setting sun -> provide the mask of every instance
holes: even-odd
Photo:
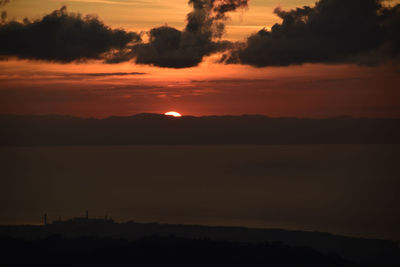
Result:
[[[240,267],[277,265],[281,267],[306,266],[363,266],[400,267],[400,206],[399,187],[400,120],[400,0],[40,0],[0,0],[0,174],[0,248],[4,247],[0,262],[12,262],[16,266],[28,266],[40,261],[40,267],[53,267],[55,259],[61,258],[68,265],[80,262],[99,267],[111,264],[116,267],[134,265],[187,267],[191,265]]]
[[[164,115],[177,117],[181,117],[182,115],[179,113],[174,111],[171,111],[164,113]]]

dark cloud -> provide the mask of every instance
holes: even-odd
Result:
[[[10,0],[0,0],[0,6],[3,6],[11,2]]]
[[[8,16],[6,11],[2,11],[0,15],[0,23],[4,23],[8,20],[7,19]]]
[[[19,22],[7,20],[7,14],[4,10],[0,18],[0,59],[11,57],[61,62],[82,61],[89,59],[99,59],[107,63],[117,63],[133,60],[137,63],[172,68],[181,68],[197,66],[207,55],[219,52],[225,52],[219,63],[241,63],[259,67],[270,66],[284,66],[308,63],[351,63],[363,65],[378,65],[389,61],[400,62],[400,5],[390,6],[384,5],[384,0],[321,0],[312,7],[307,6],[287,11],[277,7],[274,12],[283,20],[269,30],[263,29],[252,35],[243,43],[234,43],[219,39],[224,35],[228,12],[248,7],[248,0],[188,0],[193,10],[186,16],[187,23],[184,29],[180,30],[167,26],[153,28],[148,32],[149,42],[143,43],[139,34],[118,29],[112,29],[101,22],[97,17],[68,13],[65,7],[55,11],[39,20]],[[0,1],[1,6],[10,1]]]
[[[178,68],[182,68],[196,66],[202,61],[203,57],[212,53],[225,50],[233,46],[231,43],[227,41],[215,42],[211,41],[210,33],[200,32],[193,32],[181,31],[164,25],[163,27],[155,28],[150,31],[150,43],[139,44],[134,47],[133,54],[136,58],[136,64],[149,64],[161,67]]]
[[[192,5],[193,9],[187,16],[187,25],[183,31],[167,26],[153,28],[149,33],[149,43],[139,44],[133,47],[133,56],[136,57],[136,63],[141,64],[149,64],[161,67],[180,68],[196,66],[201,62],[204,56],[217,52],[233,48],[233,44],[227,41],[213,41],[213,38],[220,38],[224,32],[225,22],[227,18],[225,13],[242,8],[247,7],[247,0],[190,0],[188,4]]]
[[[285,11],[279,8],[275,9],[275,13],[283,20],[281,24],[275,24],[270,31],[263,29],[249,37],[245,48],[239,49],[223,59],[227,63],[241,63],[260,67],[267,66],[285,66],[294,64],[313,63],[352,63],[368,65],[375,65],[390,60],[399,60],[400,34],[400,4],[393,7],[383,6],[381,0],[321,0],[313,7],[306,6],[289,11]]]
[[[82,61],[89,59],[100,59],[107,63],[118,63],[135,59],[136,63],[153,65],[163,67],[180,68],[196,66],[201,62],[204,56],[217,52],[231,49],[236,45],[228,41],[214,41],[214,38],[220,38],[224,32],[225,23],[228,18],[225,13],[247,7],[248,0],[190,0],[189,4],[194,8],[187,16],[187,25],[183,31],[167,26],[154,28],[149,31],[149,43],[141,43],[140,35],[119,29],[114,30],[103,24],[97,17],[91,16],[83,17],[79,14],[72,14],[67,12],[65,7],[55,11],[39,20],[31,22],[26,18],[23,23],[13,21],[7,22],[7,14],[3,13],[0,28],[0,38],[8,42],[0,42],[0,56],[7,57],[14,56],[21,59],[32,59],[61,62]]]
[[[56,10],[40,19],[32,22],[27,19],[22,23],[16,21],[4,22],[0,24],[0,56],[13,56],[23,59],[31,59],[62,62],[80,61],[90,59],[110,59],[115,54],[125,49],[128,44],[139,41],[141,37],[137,34],[119,29],[112,29],[105,25],[96,16],[87,16],[83,17],[79,14],[68,13],[65,6],[58,10]]]

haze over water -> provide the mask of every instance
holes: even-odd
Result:
[[[400,188],[398,159],[400,154],[400,145],[281,145],[221,146],[116,146],[86,147],[0,147],[2,177],[0,184],[0,224],[41,223],[43,213],[47,213],[50,220],[82,216],[87,208],[91,217],[103,217],[107,214],[117,221],[134,220],[140,222],[151,222],[239,226],[321,231],[354,236],[393,239],[400,239],[400,215],[398,188]]]

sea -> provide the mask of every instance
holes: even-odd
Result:
[[[400,145],[203,145],[199,146],[84,146],[30,147],[0,147],[0,225],[21,224],[42,224],[45,213],[48,221],[63,220],[88,215],[93,218],[112,218],[119,223],[127,221],[232,226],[328,232],[343,235],[372,238],[400,240]]]

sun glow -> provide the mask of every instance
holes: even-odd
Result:
[[[183,116],[179,113],[174,111],[171,111],[164,113],[164,115],[176,117],[180,117]]]

